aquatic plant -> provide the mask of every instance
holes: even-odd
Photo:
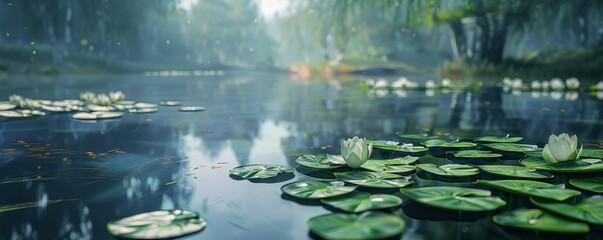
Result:
[[[372,152],[372,144],[366,144],[365,139],[356,137],[345,140],[341,143],[341,154],[348,165],[352,168],[356,169],[366,162],[370,156]]]
[[[578,140],[576,135],[572,135],[571,138],[568,133],[563,133],[557,136],[553,134],[549,137],[548,144],[546,144],[542,153],[543,158],[549,162],[553,163],[558,162],[571,160],[575,160],[579,157],[582,150],[582,145],[580,149],[577,149]]]

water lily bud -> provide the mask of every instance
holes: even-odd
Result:
[[[550,82],[550,87],[554,90],[562,90],[566,87],[565,86],[563,82],[560,78],[553,78]]]
[[[548,142],[545,146],[542,153],[543,158],[547,161],[554,163],[564,161],[574,160],[578,159],[583,148],[577,149],[578,140],[576,135],[572,135],[571,138],[568,133],[563,133],[557,136],[553,134],[550,136]]]
[[[541,83],[539,81],[535,80],[533,82],[532,80],[531,87],[533,89],[540,89],[541,87]]]
[[[447,78],[443,79],[442,79],[441,83],[442,87],[446,88],[450,86],[451,84],[451,80]]]
[[[356,137],[350,138],[342,142],[341,147],[341,153],[343,158],[350,167],[355,169],[359,167],[366,162],[372,153],[372,144],[365,144],[365,139]]]
[[[14,94],[9,96],[9,101],[12,103],[18,103],[23,100],[23,97],[19,95]]]
[[[542,90],[548,90],[550,86],[550,85],[549,81],[543,81],[542,80],[541,85]]]
[[[514,78],[516,79],[513,79],[512,84],[512,88],[517,89],[521,89],[522,87],[522,79],[518,78]]]
[[[433,89],[437,87],[436,83],[434,82],[436,81],[431,80],[427,80],[425,84],[425,87],[428,89]]]
[[[115,91],[117,92],[110,92],[109,95],[110,100],[114,102],[118,102],[123,100],[125,99],[125,95],[124,93],[120,91]]]
[[[503,80],[503,85],[505,86],[509,86],[509,87],[513,85],[513,81],[508,77],[505,77]]]
[[[566,82],[565,82],[568,89],[576,90],[577,89],[580,87],[580,83],[578,79],[576,78],[570,78],[566,79]]]
[[[105,94],[97,94],[95,101],[96,99],[95,103],[101,105],[110,105],[111,103],[111,99]]]
[[[377,80],[374,86],[376,88],[386,88],[390,85],[388,83],[384,78],[383,80],[382,78]]]
[[[84,93],[80,93],[80,99],[85,102],[93,102],[93,101],[96,97],[96,95],[94,93],[90,92],[82,92]]]

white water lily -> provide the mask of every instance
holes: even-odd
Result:
[[[506,77],[503,80],[503,84],[504,86],[508,86],[509,87],[513,85],[513,81],[510,79],[512,78]]]
[[[512,84],[512,88],[517,89],[521,89],[523,84],[522,79],[518,78],[514,78],[516,79],[513,79]]]
[[[450,87],[451,83],[451,80],[447,78],[443,79],[442,78],[441,84],[443,88],[447,88]]]
[[[23,97],[19,95],[14,94],[9,96],[9,102],[16,104],[17,104],[24,99],[23,98]]]
[[[375,84],[374,87],[375,88],[387,88],[389,86],[388,82],[384,79],[378,79]]]
[[[404,77],[402,77],[395,81],[391,84],[392,89],[393,88],[414,88],[418,87],[418,83],[414,82],[411,81]]]
[[[556,90],[563,90],[565,88],[565,84],[563,82],[560,78],[553,78],[552,80],[551,78],[550,85],[551,89]]]
[[[436,81],[431,80],[427,80],[425,84],[425,87],[428,89],[432,89],[437,88],[437,86],[435,82]]]
[[[372,87],[375,85],[375,80],[373,79],[367,79],[365,83],[366,83],[367,86]]]
[[[82,92],[84,93],[80,93],[80,99],[85,102],[93,102],[94,98],[95,100],[96,95],[94,93],[90,92]]]
[[[348,166],[355,169],[359,167],[366,162],[372,153],[372,144],[366,144],[364,139],[356,136],[346,140],[342,142],[341,147],[341,153],[343,158],[346,162]]]
[[[546,144],[543,150],[542,155],[546,161],[554,163],[564,161],[574,160],[578,159],[580,155],[582,150],[582,145],[580,149],[577,149],[578,141],[576,134],[570,137],[568,133],[563,133],[557,136],[553,134],[549,137],[548,144]]]
[[[596,86],[597,90],[602,91],[603,91],[603,81],[599,81],[597,85]]]
[[[120,91],[115,91],[117,92],[111,92],[109,93],[109,97],[112,102],[117,102],[121,101],[125,99],[125,95],[124,93]]]
[[[535,80],[533,82],[532,80],[531,87],[533,89],[541,89],[541,83],[539,81]]]
[[[543,81],[542,80],[541,85],[542,90],[548,90],[550,86],[550,85],[549,81]]]
[[[569,78],[567,79],[566,79],[565,83],[568,89],[575,90],[577,90],[580,86],[580,81],[576,78]]]
[[[111,104],[111,100],[108,95],[104,94],[98,94],[94,100],[93,102],[96,104],[101,105],[109,105]]]

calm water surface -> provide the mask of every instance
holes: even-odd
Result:
[[[275,183],[240,181],[229,177],[228,170],[238,165],[254,163],[273,163],[297,167],[293,156],[302,153],[338,153],[340,140],[356,135],[368,138],[398,140],[395,132],[412,133],[450,134],[466,137],[507,134],[525,136],[525,142],[543,145],[551,133],[575,133],[583,143],[597,144],[603,140],[603,101],[591,94],[548,94],[524,92],[507,92],[495,87],[485,87],[482,92],[368,91],[361,89],[360,84],[365,78],[326,80],[293,81],[286,75],[228,72],[223,77],[160,77],[126,76],[37,78],[0,79],[0,99],[6,99],[13,93],[36,99],[74,99],[83,91],[104,92],[122,90],[130,100],[154,103],[164,100],[177,100],[187,104],[207,107],[207,112],[177,112],[177,107],[161,107],[158,113],[133,115],[129,114],[120,119],[92,122],[71,120],[70,114],[53,114],[30,120],[0,120],[0,205],[28,202],[41,202],[40,207],[0,213],[0,239],[111,239],[104,227],[108,221],[141,212],[177,208],[198,211],[208,222],[207,229],[186,239],[306,239],[315,237],[308,233],[306,222],[311,217],[332,212],[315,202],[303,202],[291,200],[281,194],[280,187],[290,181],[314,178],[296,171],[295,177]],[[502,239],[535,238],[533,234],[499,227],[489,220],[494,213],[466,216],[418,206],[407,201],[401,210],[393,211],[405,219],[407,227],[403,234],[404,239]],[[445,182],[420,179],[413,175],[415,186],[451,184]],[[433,76],[408,76],[410,80],[423,81]],[[595,229],[590,235],[590,240],[601,236],[601,229]],[[517,206],[527,205],[525,197],[513,200]],[[10,178],[32,178],[26,181],[7,182]],[[385,152],[376,152],[376,156],[393,156]],[[494,192],[507,200],[510,195]],[[52,205],[52,200],[67,200]],[[470,182],[453,184],[468,186]]]

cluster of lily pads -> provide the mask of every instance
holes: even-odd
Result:
[[[114,91],[107,94],[103,93],[97,94],[90,92],[84,92],[80,94],[79,99],[71,99],[51,101],[52,100],[42,100],[26,98],[19,95],[10,95],[8,101],[0,102],[0,116],[8,118],[27,118],[41,116],[45,116],[47,112],[63,113],[68,112],[76,112],[71,116],[75,119],[86,120],[91,120],[115,118],[121,117],[127,112],[135,114],[150,113],[158,112],[158,104],[131,101],[125,99],[125,94],[120,91]],[[195,111],[204,111],[205,107],[195,106],[184,106],[178,110],[186,112]],[[159,105],[166,106],[180,106],[182,103],[178,101],[162,101]]]
[[[409,142],[367,140],[356,137],[344,141],[341,146],[341,155],[317,154],[304,154],[297,156],[295,160],[300,166],[295,169],[282,165],[256,164],[239,166],[230,170],[230,174],[249,180],[281,177],[296,172],[325,180],[304,179],[286,184],[280,188],[283,193],[295,199],[319,199],[321,203],[338,212],[314,217],[308,221],[309,231],[325,239],[375,239],[392,237],[401,234],[406,226],[404,220],[391,211],[402,206],[403,198],[428,207],[463,212],[489,212],[493,214],[492,221],[502,226],[541,232],[583,234],[590,232],[590,225],[603,226],[603,197],[597,194],[603,193],[603,177],[576,177],[571,173],[603,173],[603,149],[582,149],[575,135],[562,134],[558,136],[552,135],[543,149],[531,144],[519,143],[524,138],[504,136],[489,136],[451,141],[435,136],[401,134],[400,137]],[[432,175],[434,180],[447,182],[469,181],[473,187],[439,186],[427,186],[413,187],[411,173],[416,173],[416,177]],[[528,209],[517,209],[488,189],[529,197],[532,206]],[[398,152],[408,156],[387,159],[371,159],[373,148],[388,152]],[[569,182],[575,189],[565,188],[565,184],[552,184],[553,173],[572,176]],[[373,193],[379,189],[399,189],[399,194]],[[337,180],[318,174],[307,174],[314,171],[331,173]],[[492,164],[503,159],[506,164]],[[431,155],[442,155],[447,158],[438,158]],[[499,210],[508,205],[503,213]]]

